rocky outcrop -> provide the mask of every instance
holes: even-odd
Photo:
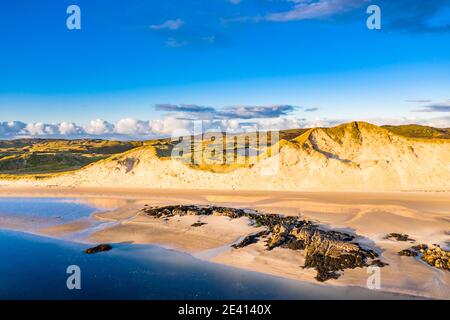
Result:
[[[447,251],[438,246],[431,248],[425,244],[419,244],[421,245],[414,246],[408,249],[403,250],[398,253],[401,256],[407,256],[418,257],[429,265],[438,268],[450,271],[450,251]]]
[[[109,251],[113,248],[108,244],[100,244],[100,245],[87,249],[84,252],[87,254],[94,254],[96,253]]]
[[[235,249],[239,249],[255,243],[266,237],[266,244],[267,250],[272,250],[278,247],[303,251],[305,255],[305,263],[304,268],[313,268],[317,270],[316,280],[323,281],[331,279],[336,279],[340,276],[340,272],[346,269],[350,269],[372,265],[383,266],[387,265],[379,260],[374,260],[378,255],[372,250],[364,248],[356,242],[353,235],[331,230],[325,230],[309,221],[295,217],[276,214],[261,214],[255,211],[223,207],[209,206],[168,206],[164,207],[145,207],[141,212],[152,217],[166,219],[176,216],[197,215],[209,215],[224,216],[234,219],[247,217],[255,227],[263,227],[267,230],[247,236],[240,242],[231,246]]]
[[[303,245],[305,249],[305,268],[314,268],[318,271],[316,279],[320,281],[325,281],[332,278],[336,279],[340,276],[338,272],[346,269],[350,269],[368,266],[368,260],[376,258],[377,254],[371,250],[363,249],[359,244],[352,242],[354,237],[344,233],[333,231],[324,231],[313,225],[309,225],[299,228],[294,228],[290,234],[298,241],[298,246]]]

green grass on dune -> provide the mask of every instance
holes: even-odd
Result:
[[[396,134],[410,138],[433,139],[450,139],[450,128],[437,128],[426,126],[416,125],[412,124],[412,125],[388,126],[383,126],[383,128],[387,129],[392,132]]]
[[[143,145],[143,142],[126,142],[88,139],[84,140],[62,140],[40,139],[22,139],[18,140],[6,140],[0,141],[0,174],[15,175],[45,174],[76,170],[81,168],[89,164]]]

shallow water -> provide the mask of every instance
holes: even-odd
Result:
[[[341,288],[303,283],[206,262],[195,258],[190,255],[150,245],[114,244],[112,251],[91,255],[82,253],[88,246],[84,244],[54,239],[13,231],[0,230],[0,299],[381,299],[397,299],[406,297],[359,288]],[[1,199],[0,204],[0,217],[5,214],[22,216],[25,220],[32,218],[41,220],[59,218],[55,221],[71,221],[88,216],[97,209],[72,201],[57,199]],[[78,265],[81,269],[81,290],[68,290],[65,282],[69,276],[66,272],[69,265]]]
[[[41,198],[0,198],[0,221],[3,224],[17,224],[21,226],[21,229],[34,230],[47,227],[79,220],[84,218],[88,218],[91,214],[99,209],[84,204],[75,199]]]

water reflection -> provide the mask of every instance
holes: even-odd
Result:
[[[0,295],[0,299],[186,299],[356,299],[399,298],[400,296],[382,293],[359,288],[340,288],[307,284],[205,262],[196,259],[189,255],[153,246],[125,244],[115,244],[112,251],[89,256],[82,252],[87,246],[79,244],[54,240],[20,233],[0,230]],[[81,269],[81,290],[67,290],[66,285],[67,275],[66,270],[69,265],[78,265]]]

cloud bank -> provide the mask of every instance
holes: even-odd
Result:
[[[210,131],[226,131],[232,133],[261,130],[280,130],[296,128],[323,127],[328,127],[356,120],[367,121],[379,125],[419,124],[443,128],[450,128],[450,116],[438,117],[425,119],[420,117],[386,118],[356,119],[337,119],[315,118],[311,117],[318,108],[308,108],[284,104],[268,106],[231,106],[220,108],[190,104],[157,104],[154,109],[163,113],[159,119],[146,120],[131,118],[123,118],[113,123],[103,119],[95,119],[83,125],[68,121],[57,123],[51,123],[37,122],[27,123],[20,121],[0,122],[0,139],[34,138],[77,139],[85,138],[131,140],[147,140],[165,137],[194,134]],[[450,112],[450,105],[444,103],[427,105],[416,111],[423,112]]]
[[[170,115],[156,120],[142,120],[131,118],[122,119],[114,123],[101,119],[94,119],[84,126],[69,122],[63,122],[54,124],[41,122],[33,123],[25,123],[20,121],[0,122],[0,139],[39,138],[71,139],[84,138],[130,140],[142,140],[153,139],[175,135],[194,134],[209,131],[226,131],[232,133],[260,130],[279,130],[297,128],[322,127],[329,127],[355,120],[356,119],[330,119],[324,118],[310,119],[294,117],[284,117],[249,119],[214,119],[204,120],[181,119]],[[357,119],[379,125],[391,124],[391,125],[414,124],[431,126],[441,128],[450,128],[450,116],[426,119],[410,117],[396,118],[383,118]]]

